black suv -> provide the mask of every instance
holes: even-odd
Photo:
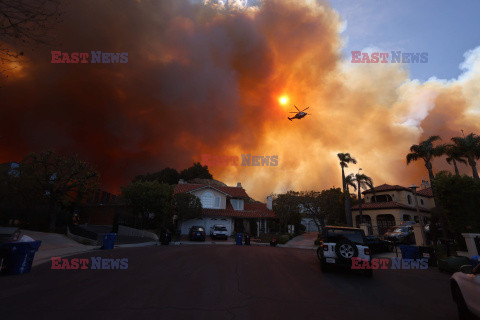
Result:
[[[197,240],[201,241],[205,241],[206,237],[206,235],[205,228],[200,226],[192,226],[189,231],[189,240],[192,241]]]

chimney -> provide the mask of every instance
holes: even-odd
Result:
[[[242,188],[241,182],[238,182],[237,184],[237,188]]]
[[[272,210],[272,196],[268,196],[267,199],[267,209]]]
[[[185,184],[186,183],[184,179],[180,179],[178,183],[179,184]]]

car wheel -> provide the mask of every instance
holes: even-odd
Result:
[[[359,256],[358,255],[358,249],[354,243],[350,241],[346,240],[345,240],[338,242],[335,247],[335,251],[337,255],[338,258],[344,261],[351,261],[351,258]]]
[[[466,320],[473,319],[471,312],[468,309],[462,294],[457,284],[454,282],[452,285],[452,294],[453,298],[457,305],[458,314],[460,320]]]

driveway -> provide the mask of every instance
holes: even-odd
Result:
[[[441,319],[456,319],[456,310],[449,291],[449,276],[434,270],[379,270],[371,280],[362,275],[344,271],[322,274],[315,253],[309,250],[253,246],[167,246],[117,249],[109,251],[97,251],[80,254],[79,258],[101,257],[106,258],[128,258],[128,270],[52,270],[50,263],[35,266],[28,275],[0,277],[1,319],[232,319]]]
[[[284,247],[297,248],[301,248],[306,249],[315,248],[314,243],[318,236],[318,232],[308,232],[294,238],[287,242],[284,246]]]

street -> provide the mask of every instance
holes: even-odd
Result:
[[[130,248],[85,253],[74,256],[80,258],[128,258],[128,270],[51,270],[51,263],[45,263],[35,267],[26,275],[0,277],[0,319],[218,319],[456,319],[456,309],[449,292],[449,276],[435,270],[378,270],[372,279],[347,271],[342,271],[322,274],[314,250],[252,246],[171,246]]]

